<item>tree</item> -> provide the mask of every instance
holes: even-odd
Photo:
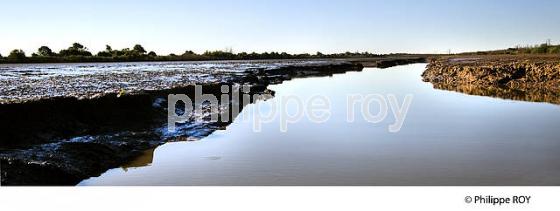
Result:
[[[97,56],[100,57],[112,57],[112,53],[110,53],[106,51],[100,51],[102,52],[98,52]]]
[[[20,61],[25,59],[26,57],[25,52],[23,50],[19,49],[13,49],[8,56],[8,59],[11,60]]]
[[[114,54],[117,56],[130,56],[132,54],[130,49],[129,48],[125,48],[121,50],[114,50]]]
[[[78,43],[73,43],[72,46],[67,49],[63,50],[61,50],[59,54],[62,56],[92,56],[91,52],[87,51],[87,48],[82,45]]]
[[[186,50],[184,54],[183,52],[183,55],[192,55],[196,54],[193,52],[194,51],[188,50],[187,51]]]
[[[207,51],[202,55],[210,59],[235,59],[235,55],[234,54],[230,52],[218,51]]]
[[[185,58],[192,59],[198,55],[194,52],[190,50],[188,50],[184,52],[181,56]]]
[[[49,47],[45,46],[41,46],[38,50],[37,54],[40,56],[54,56],[54,53],[53,52]]]
[[[100,57],[112,57],[114,52],[112,49],[112,47],[108,45],[106,45],[106,47],[105,51],[102,51],[98,52],[97,56]]]
[[[86,48],[82,45],[79,43],[73,43],[71,48],[77,50],[86,50]]]
[[[133,47],[133,51],[134,51],[140,54],[145,54],[147,52],[141,45],[137,44]]]
[[[148,56],[153,57],[157,57],[157,55],[154,51],[150,51],[148,54]]]

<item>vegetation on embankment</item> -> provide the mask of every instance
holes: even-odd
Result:
[[[124,62],[147,61],[193,61],[216,60],[250,60],[273,59],[314,59],[337,58],[375,58],[384,56],[367,52],[350,52],[330,54],[324,54],[320,52],[313,54],[303,53],[305,54],[291,54],[284,52],[245,53],[247,52],[234,53],[230,50],[222,51],[207,51],[201,54],[188,50],[179,55],[174,54],[164,55],[159,55],[153,51],[148,51],[142,46],[138,44],[132,47],[119,50],[115,49],[108,45],[105,50],[94,54],[88,50],[88,48],[78,43],[74,43],[69,48],[61,50],[57,53],[46,46],[42,46],[28,57],[23,50],[17,49],[12,50],[5,58],[0,55],[0,63],[54,63],[77,62]]]
[[[470,52],[458,54],[461,55],[505,55],[503,54],[510,55],[515,55],[538,54],[543,54],[560,55],[560,45],[553,45],[548,42],[536,45],[518,46],[511,48],[499,50],[487,51]]]
[[[423,75],[423,80],[430,82],[437,88],[463,92],[470,94],[492,96],[510,99],[544,102],[548,102],[560,104],[560,55],[544,55],[498,55],[454,56],[448,56],[432,59]]]

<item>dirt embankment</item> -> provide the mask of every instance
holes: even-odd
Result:
[[[560,56],[545,56],[533,55],[529,56],[513,55],[505,55],[501,56],[483,56],[461,57],[443,57],[431,60],[422,76],[424,81],[431,82],[435,88],[462,92],[475,95],[490,96],[508,99],[538,102],[547,102],[556,104],[560,104]]]

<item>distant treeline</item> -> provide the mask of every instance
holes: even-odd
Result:
[[[42,46],[28,57],[23,50],[19,49],[12,50],[7,57],[0,56],[0,63],[42,63],[75,62],[121,62],[144,61],[190,61],[213,60],[248,60],[271,59],[300,59],[323,58],[350,58],[377,57],[381,55],[366,52],[360,53],[355,53],[349,52],[333,54],[325,54],[318,52],[315,54],[289,54],[285,52],[279,53],[278,52],[250,53],[243,52],[239,53],[234,53],[230,51],[207,51],[202,54],[198,54],[189,50],[180,55],[173,54],[167,55],[158,55],[153,51],[146,51],[139,43],[131,48],[126,48],[119,50],[114,50],[111,46],[107,45],[105,50],[94,55],[84,46],[78,43],[74,43],[69,48],[61,50],[57,53],[53,51],[47,46]]]
[[[483,51],[471,53],[463,53],[466,54],[489,55],[502,54],[518,55],[523,54],[560,54],[560,45],[552,45],[549,43],[543,43],[543,44],[528,46],[517,46],[513,48],[503,49],[505,50]]]

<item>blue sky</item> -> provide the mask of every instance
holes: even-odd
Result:
[[[436,53],[505,48],[521,44],[536,44],[551,38],[554,43],[560,42],[560,1],[546,0],[471,0],[454,1],[444,0],[387,1],[343,0],[320,1],[302,0],[248,0],[228,1],[224,0],[202,1],[94,0],[20,0],[16,1],[0,0],[0,53],[6,55],[11,49],[20,48],[26,51],[28,55],[42,45],[46,45],[57,51],[76,41],[82,43],[94,52],[104,49],[105,43],[117,48],[129,47],[137,43],[160,54],[181,53],[188,49],[199,53],[205,50],[220,50],[231,47],[235,52],[248,51],[282,51],[296,53],[320,51],[326,53],[350,51],[368,51],[378,53],[405,52]]]

